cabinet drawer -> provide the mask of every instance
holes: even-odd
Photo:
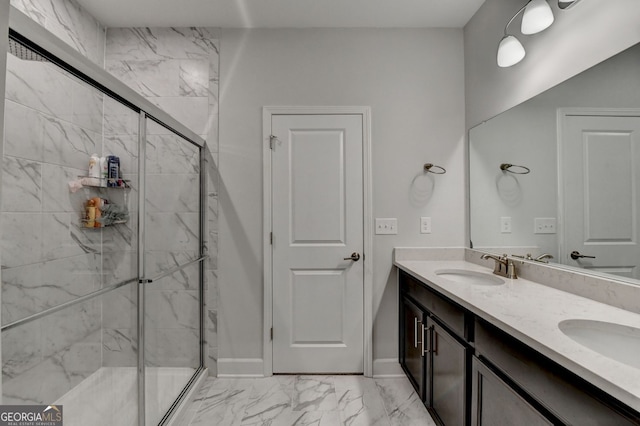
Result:
[[[427,310],[437,317],[461,338],[465,339],[465,315],[464,310],[460,307],[447,300],[433,291],[432,291],[419,281],[403,272],[401,275],[401,284],[404,291],[411,297],[418,302]]]
[[[617,411],[597,396],[584,392],[591,387],[595,394],[595,388],[562,367],[547,359],[517,340],[483,321],[476,320],[475,329],[475,342],[476,352],[504,373],[536,400],[557,417],[567,424],[586,426],[619,426],[640,424],[640,420],[633,413],[623,414]]]

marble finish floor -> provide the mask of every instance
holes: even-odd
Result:
[[[223,378],[208,378],[185,415],[180,426],[243,426],[248,425],[281,426],[305,425],[324,426],[387,426],[436,425],[406,378],[394,378],[374,379],[361,376],[307,376],[277,375],[272,377],[239,379]]]

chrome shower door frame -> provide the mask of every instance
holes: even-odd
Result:
[[[89,60],[4,0],[0,0],[0,48],[7,52],[9,36],[13,38],[86,83],[125,105],[139,114],[138,155],[139,202],[138,211],[138,293],[137,319],[138,347],[138,425],[145,426],[145,405],[144,296],[144,285],[199,262],[199,366],[185,387],[161,420],[160,425],[167,424],[173,420],[177,408],[185,399],[195,384],[206,374],[205,359],[205,333],[204,324],[205,314],[204,263],[206,259],[205,233],[206,221],[206,178],[205,141],[201,137],[103,69]],[[145,258],[145,190],[146,124],[147,118],[160,124],[199,149],[200,176],[199,227],[199,258],[152,278],[146,277],[144,264]],[[56,311],[101,295],[136,280],[132,279],[114,286],[100,290],[7,326],[15,326],[41,317]],[[0,93],[5,94],[6,55],[0,55]],[[0,105],[0,135],[4,134],[4,101]],[[4,153],[0,143],[0,156]],[[0,172],[0,184],[2,176]]]

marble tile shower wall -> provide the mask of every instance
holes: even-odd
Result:
[[[101,233],[85,232],[78,225],[86,193],[69,194],[67,182],[86,172],[88,155],[102,150],[103,96],[51,64],[24,61],[8,54],[7,71],[2,203],[2,324],[8,323],[99,289],[103,282],[102,266]],[[2,333],[3,403],[42,403],[54,400],[101,367],[101,302],[92,300]],[[12,4],[98,64],[102,64],[105,33],[101,25],[71,1],[11,1]]]
[[[205,28],[110,28],[107,32],[105,62],[106,69],[156,105],[175,117],[206,140],[207,184],[205,244],[210,257],[206,265],[205,279],[207,299],[206,325],[207,363],[212,374],[216,374],[217,346],[217,232],[218,72],[218,41],[213,30]],[[146,274],[151,277],[156,273],[171,268],[197,256],[198,252],[197,240],[199,200],[197,180],[199,171],[198,152],[158,125],[152,124],[148,126],[147,165],[147,257]],[[192,321],[197,318],[197,268],[190,268],[166,279],[149,291],[147,315],[148,325],[147,353],[151,365],[172,366],[196,366],[198,356],[197,345],[193,344],[198,324]],[[105,333],[120,337],[121,342],[125,345],[129,337],[122,334],[105,319]],[[105,351],[105,362],[111,357]]]

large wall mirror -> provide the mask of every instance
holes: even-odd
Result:
[[[470,235],[472,248],[502,253],[530,254],[533,259],[545,253],[552,255],[551,262],[618,276],[640,284],[640,203],[640,45],[636,45],[547,91],[471,129],[469,135],[470,187]]]

